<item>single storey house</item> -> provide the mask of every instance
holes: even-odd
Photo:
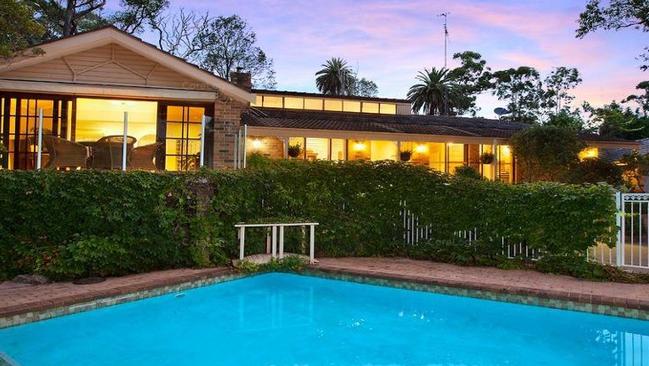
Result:
[[[249,154],[260,154],[272,158],[320,159],[333,160],[403,160],[453,174],[458,166],[472,166],[488,179],[516,182],[516,163],[507,139],[528,125],[489,119],[414,115],[408,101],[400,99],[328,96],[322,94],[251,89],[250,74],[233,72],[230,80],[223,79],[116,28],[109,26],[37,46],[42,52],[34,56],[27,52],[0,65],[0,140],[8,150],[1,161],[3,169],[36,169],[39,159],[38,152],[41,145],[41,166],[46,169],[134,169],[180,171],[199,168],[202,154],[206,166],[214,168],[243,168]],[[605,139],[597,135],[583,135],[589,146],[582,154],[583,158],[598,156],[600,149],[632,149],[638,146],[637,142]],[[39,114],[43,112],[43,126],[39,144]]]

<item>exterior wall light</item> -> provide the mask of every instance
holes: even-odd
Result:
[[[415,152],[420,153],[426,153],[428,150],[428,146],[425,144],[417,144],[415,148]]]
[[[258,150],[261,149],[262,145],[263,145],[261,141],[262,140],[256,139],[255,138],[252,142],[252,147],[254,150]]]

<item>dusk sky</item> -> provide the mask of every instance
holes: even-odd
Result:
[[[585,82],[575,91],[579,102],[586,99],[597,106],[615,99],[619,100],[634,92],[636,83],[649,78],[649,74],[639,70],[636,57],[647,43],[645,34],[635,30],[618,32],[600,31],[581,39],[574,38],[578,16],[585,6],[586,0],[522,1],[493,1],[467,0],[445,1],[413,0],[409,1],[373,0],[352,1],[250,0],[189,0],[181,2],[183,7],[201,12],[208,11],[214,16],[237,14],[245,18],[257,33],[259,44],[275,62],[277,90],[315,91],[314,75],[324,60],[334,56],[345,58],[361,75],[378,83],[380,96],[403,98],[419,69],[443,66],[443,19],[436,14],[449,11],[449,55],[469,49],[481,53],[493,70],[524,65],[536,67],[543,75],[557,66],[578,67]],[[482,116],[493,117],[493,108],[500,104],[493,96],[479,98]],[[172,10],[181,4],[172,0]]]

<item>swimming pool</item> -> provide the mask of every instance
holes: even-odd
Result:
[[[649,322],[584,313],[391,288],[289,274],[272,273],[232,281],[187,291],[181,294],[172,294],[0,330],[0,350],[21,365],[363,365],[649,365]]]

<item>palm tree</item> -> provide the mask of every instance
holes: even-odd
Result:
[[[346,61],[341,58],[334,57],[326,61],[322,66],[323,68],[314,74],[317,76],[316,81],[317,88],[325,95],[348,95],[351,91],[351,86],[353,83],[353,72],[348,65]]]
[[[453,99],[457,96],[458,88],[456,82],[450,74],[448,69],[444,68],[439,69],[433,68],[430,71],[426,69],[419,72],[416,78],[420,83],[414,85],[408,90],[407,99],[411,102],[413,111],[418,112],[423,108],[425,113],[431,115],[449,115],[453,108]]]

